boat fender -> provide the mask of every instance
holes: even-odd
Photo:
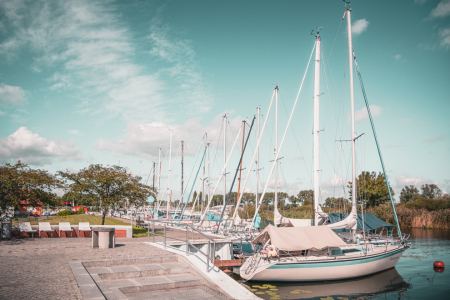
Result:
[[[278,256],[275,246],[271,245],[269,245],[267,249],[268,251],[268,256],[271,257],[276,257]]]

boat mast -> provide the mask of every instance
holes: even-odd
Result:
[[[204,190],[205,184],[205,176],[206,166],[206,162],[207,161],[203,160],[203,168],[202,185],[202,195],[201,199],[202,205],[202,211],[203,209],[203,203],[205,196],[205,188]],[[205,149],[206,147],[206,143],[207,133],[205,133],[204,144]]]
[[[159,198],[160,193],[161,169],[161,147],[158,147],[159,152],[158,159],[158,165],[159,169],[158,172],[158,195],[157,195]],[[159,214],[158,209],[159,211],[159,199],[156,204],[156,214],[157,212],[156,218],[158,218]]]
[[[210,194],[210,143],[207,143],[207,186],[208,198]],[[205,141],[207,141],[207,137],[206,135]]]
[[[226,132],[227,120],[227,116],[225,113],[223,120],[224,127],[223,125],[224,131],[223,139],[224,149],[224,167],[223,182],[224,186],[223,195],[223,205],[225,205],[226,197]]]
[[[258,107],[256,108],[257,124],[257,131],[256,140],[257,144],[256,155],[256,171],[255,169],[256,177],[256,190],[255,209],[258,202],[258,195],[259,173],[259,146],[258,142],[260,134],[260,108]]]
[[[184,173],[184,141],[181,141],[181,197],[180,201],[182,204],[183,200],[183,195]]]
[[[241,177],[242,167],[242,160],[241,158],[239,169],[238,186],[236,202],[236,206],[240,195]],[[243,121],[243,133],[242,140],[241,153],[241,157],[242,157],[244,149],[245,133],[245,127],[246,123],[247,122]]]
[[[274,202],[274,212],[278,212],[278,194],[277,196],[278,190],[278,139],[278,91],[279,89],[277,85],[275,88],[276,93],[275,98],[275,147],[274,151],[275,157],[275,176],[274,174],[275,179],[275,183]]]
[[[170,183],[171,165],[171,158],[172,140],[172,136],[173,130],[168,129],[170,130],[170,134],[169,153],[169,162],[168,171],[169,173],[167,187],[167,191],[169,198],[169,199],[167,202],[166,215],[167,213],[167,219],[170,219],[170,215],[169,215],[171,200]]]
[[[355,132],[355,125],[354,102],[354,97],[353,74],[353,48],[352,44],[351,21],[351,7],[346,7],[347,19],[348,43],[349,65],[349,73],[350,89],[351,111],[351,133],[352,155],[352,215],[356,212],[356,168],[355,145],[355,139],[356,141]],[[356,223],[352,229],[352,238],[354,243],[356,239],[355,235],[356,231],[357,225]]]
[[[316,42],[315,65],[314,94],[314,208],[315,214],[314,216],[315,220],[314,224],[318,227],[319,217],[318,210],[319,206],[320,184],[320,135],[319,137],[320,131],[320,70],[320,62],[321,40],[319,33],[320,28],[317,29]]]

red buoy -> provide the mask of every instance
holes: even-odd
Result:
[[[437,268],[444,268],[445,266],[443,262],[441,261],[435,261],[434,263],[434,267]]]

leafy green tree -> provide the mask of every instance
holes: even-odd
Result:
[[[295,207],[299,205],[296,204],[299,203],[299,199],[294,195],[292,195],[289,197],[289,201],[292,205],[293,206]]]
[[[335,208],[344,207],[351,203],[349,201],[349,200],[342,197],[337,198],[333,197],[330,197],[326,198],[324,206],[327,207],[331,208]]]
[[[425,184],[421,186],[422,194],[422,195],[430,199],[434,199],[439,198],[442,196],[442,192],[438,186],[434,184]]]
[[[303,190],[298,193],[297,198],[299,199],[299,203],[302,205],[312,205],[314,201],[314,191],[312,190]]]
[[[156,193],[153,188],[140,182],[142,178],[139,176],[134,176],[123,167],[117,166],[109,166],[105,167],[99,164],[95,164],[83,169],[76,173],[72,173],[68,171],[64,172],[58,172],[61,177],[65,180],[66,187],[70,192],[78,194],[89,194],[94,199],[99,202],[100,207],[103,208],[102,226],[104,223],[108,207],[123,207],[128,204],[133,204],[137,207],[145,205],[148,197],[153,196],[156,200]]]
[[[45,205],[45,204],[53,206],[58,203],[56,194],[53,193],[53,190],[61,186],[61,182],[53,175],[48,173],[47,171],[38,169],[32,169],[27,165],[19,161],[14,165],[8,164],[0,167],[0,212],[5,212],[8,208],[18,206],[21,200],[26,201],[30,205],[35,207],[39,205]]]
[[[357,199],[361,198],[366,200],[366,205],[370,207],[376,206],[386,202],[390,200],[388,191],[386,187],[385,178],[381,171],[377,176],[376,172],[371,172],[363,171],[358,177],[356,181],[357,185]],[[349,189],[350,199],[352,195],[352,182],[349,182],[348,187]],[[392,196],[394,196],[394,192],[392,188],[390,188]]]
[[[92,206],[97,204],[97,203],[93,197],[92,199],[92,196],[88,194],[84,194],[69,192],[68,192],[61,196],[60,201],[61,203],[66,202],[70,202],[75,204],[75,206],[81,205],[82,206]]]
[[[403,203],[407,203],[415,200],[419,198],[420,196],[419,190],[414,186],[412,185],[408,186],[406,186],[401,190],[400,197],[400,202]]]

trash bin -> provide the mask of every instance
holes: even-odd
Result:
[[[10,219],[3,219],[1,223],[1,237],[4,239],[11,239],[12,237],[12,220]]]

